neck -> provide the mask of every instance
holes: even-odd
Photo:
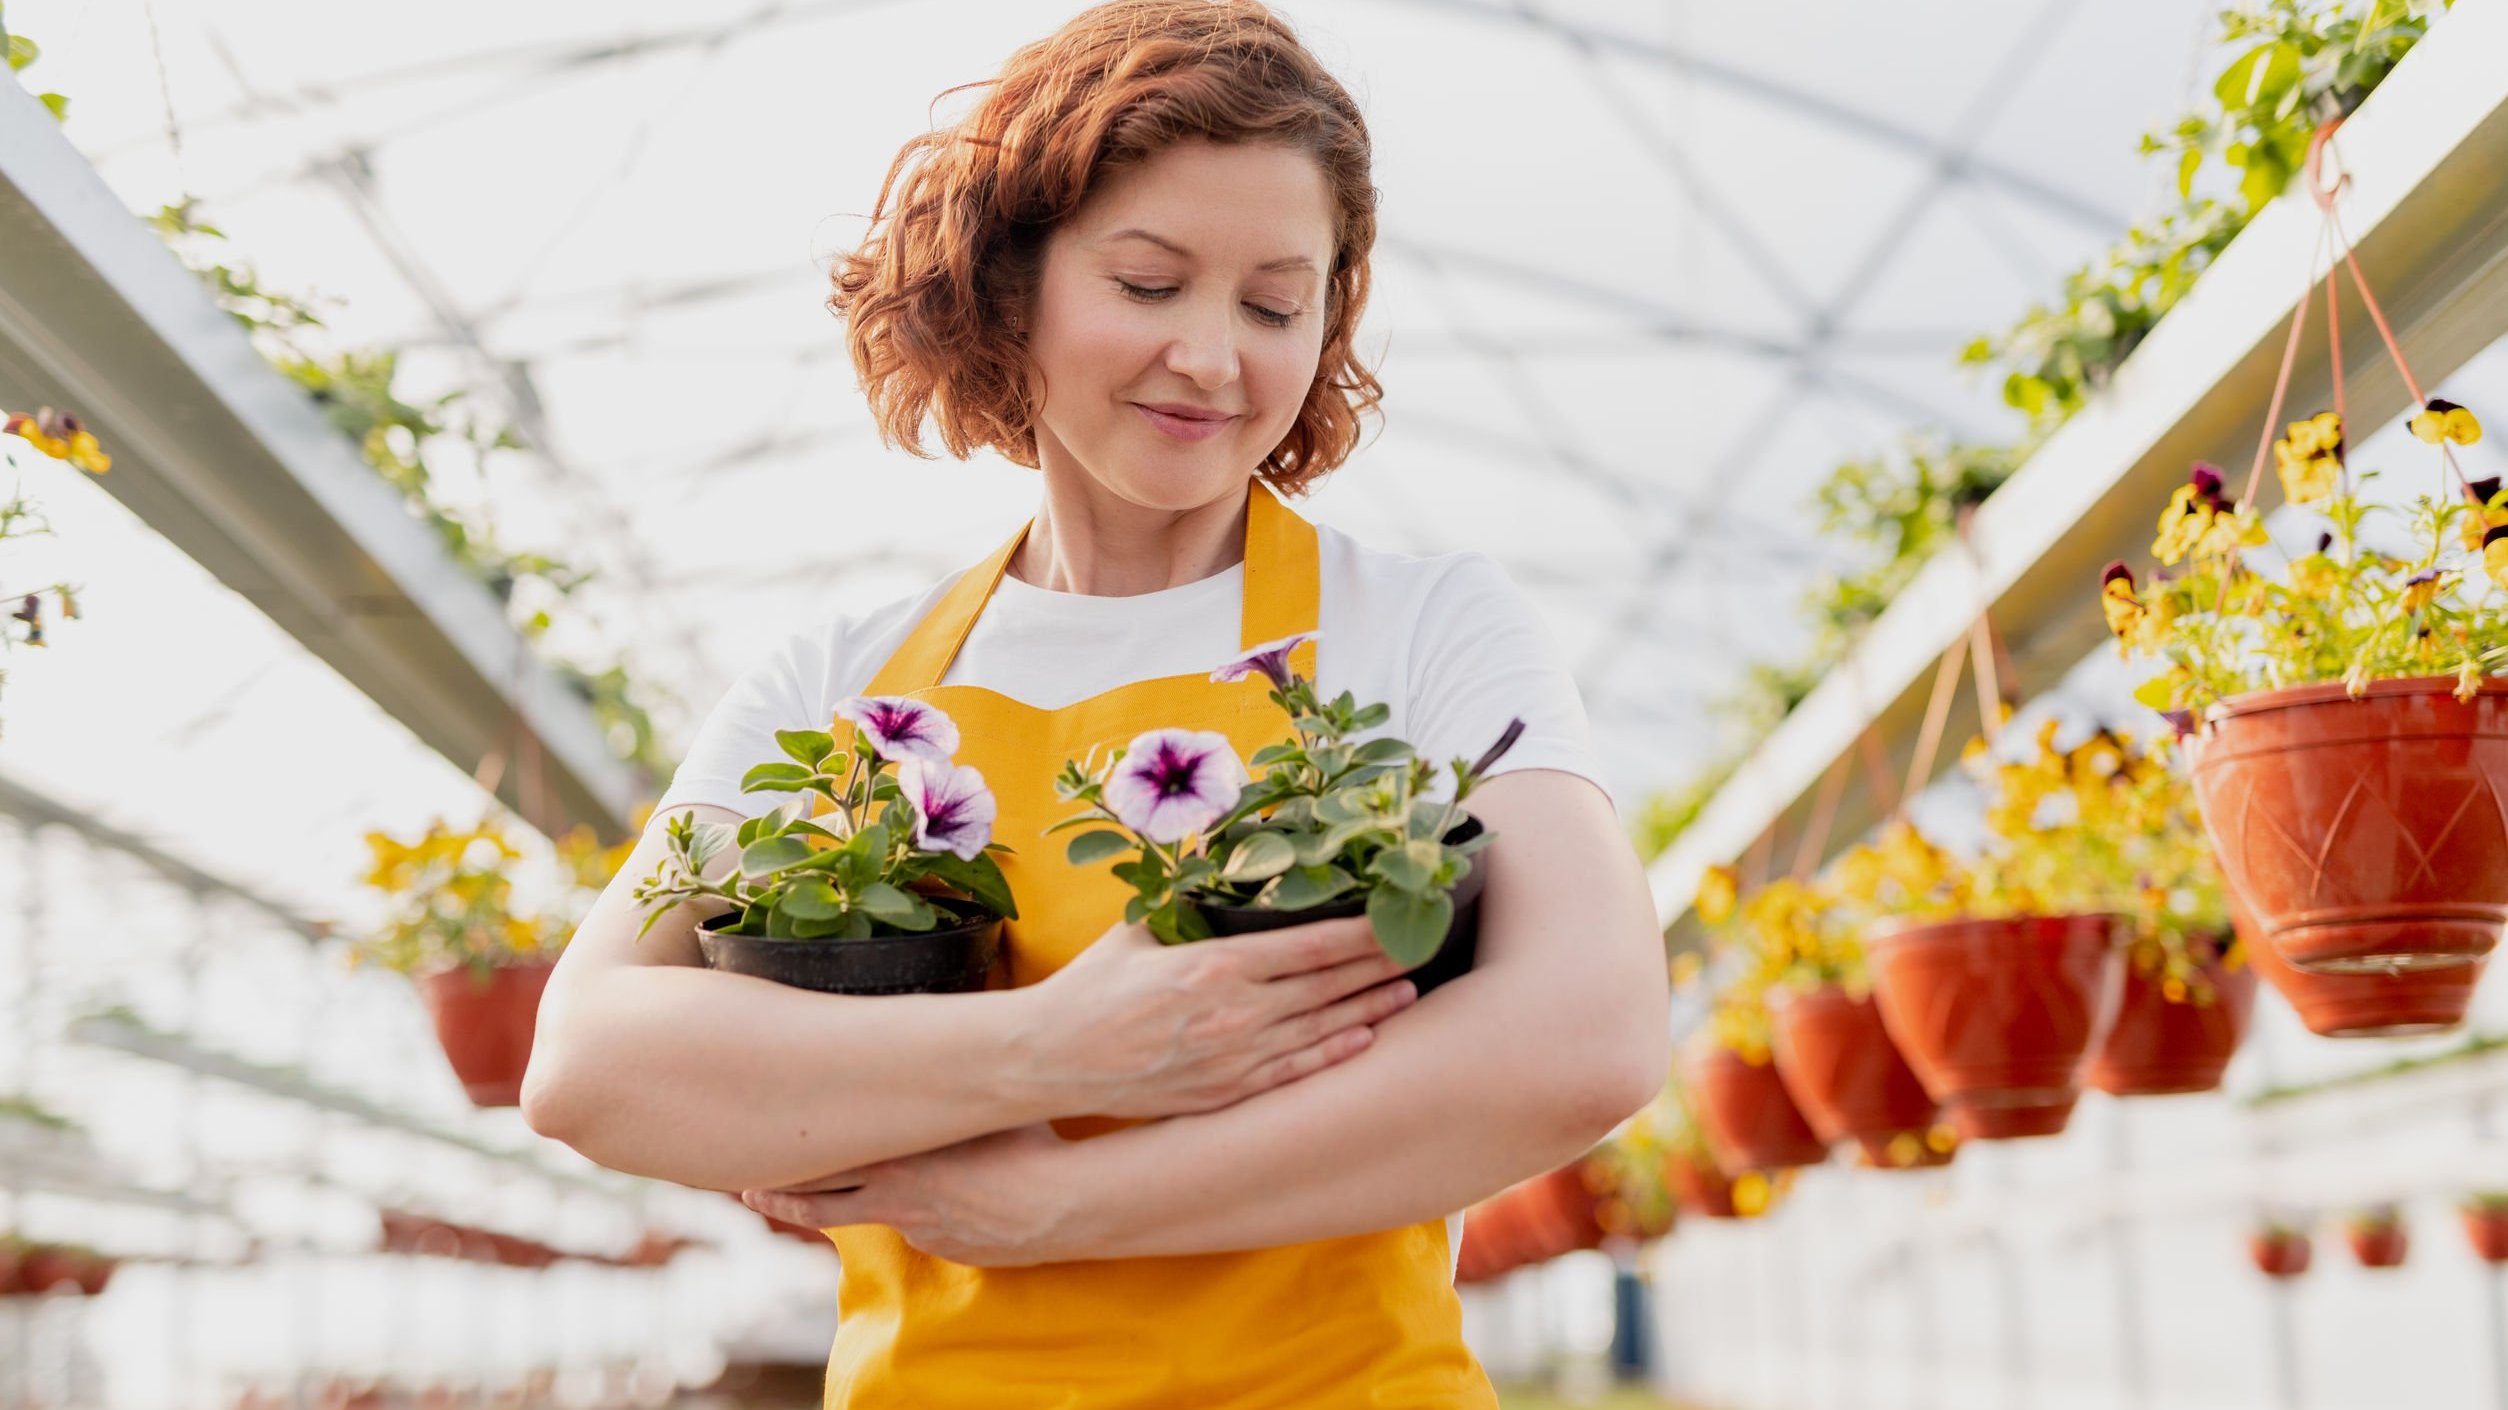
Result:
[[[1007,569],[1012,576],[1043,589],[1097,596],[1129,596],[1164,590],[1213,576],[1242,560],[1246,491],[1239,487],[1205,504],[1179,509],[1147,507],[1120,499],[1084,475],[1067,477],[1046,473],[1042,499],[1033,524]]]

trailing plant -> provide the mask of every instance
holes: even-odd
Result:
[[[929,932],[991,917],[1017,918],[1016,905],[995,856],[1010,849],[989,839],[997,805],[977,769],[952,762],[959,734],[946,712],[906,697],[852,697],[835,711],[854,726],[846,744],[822,731],[776,731],[787,760],[759,763],[744,776],[742,790],[796,793],[795,801],[737,824],[699,822],[683,811],[666,824],[666,856],[631,894],[647,912],[639,938],[677,904],[694,901],[729,904],[732,918],[718,933],[796,940],[859,939]],[[706,876],[711,863],[729,850],[738,864],[717,880]],[[814,799],[827,805],[813,817]]]
[[[147,221],[179,259],[209,290],[215,303],[243,328],[265,361],[300,387],[351,442],[368,468],[399,494],[406,510],[429,529],[448,558],[497,596],[517,630],[536,640],[551,626],[553,611],[594,575],[548,552],[513,548],[500,543],[492,521],[444,502],[430,457],[459,442],[483,466],[498,452],[529,448],[516,430],[469,411],[467,394],[456,389],[420,405],[397,394],[398,352],[387,349],[338,349],[318,340],[327,327],[314,304],[265,286],[254,267],[226,257],[226,233],[199,217],[197,197],[162,205]],[[662,748],[644,699],[649,690],[617,663],[604,668],[556,659],[551,665],[591,706],[615,755],[659,779],[675,767]]]
[[[23,443],[48,458],[60,461],[92,476],[105,474],[112,462],[92,431],[74,413],[44,406],[33,413],[0,411],[0,461],[14,471],[20,469],[15,446]],[[17,584],[0,589],[0,603],[9,604],[7,624],[0,627],[0,651],[46,646],[46,596],[50,596],[64,621],[80,617],[77,586],[60,580],[39,589]],[[0,501],[0,542],[50,535],[51,527],[20,484],[13,484],[6,501]],[[0,684],[5,684],[6,672],[0,669]]]
[[[1465,819],[1461,804],[1523,730],[1515,720],[1477,761],[1451,760],[1452,790],[1442,801],[1427,796],[1439,770],[1404,741],[1387,737],[1358,741],[1350,736],[1385,724],[1391,712],[1384,704],[1361,705],[1347,691],[1328,701],[1288,660],[1294,649],[1318,636],[1310,631],[1255,647],[1212,674],[1224,684],[1261,675],[1270,682],[1269,700],[1291,720],[1292,739],[1259,750],[1250,762],[1263,773],[1253,780],[1223,734],[1179,729],[1149,730],[1101,761],[1067,761],[1056,784],[1059,797],[1083,809],[1051,830],[1097,825],[1070,840],[1066,856],[1076,866],[1128,855],[1112,872],[1134,890],[1125,914],[1169,945],[1211,937],[1205,904],[1299,912],[1361,894],[1375,937],[1388,956],[1415,967],[1435,955],[1454,916],[1451,893],[1495,834],[1448,838]]]
[[[8,69],[13,75],[26,69],[39,60],[42,51],[35,41],[26,36],[12,32],[6,25],[4,14],[0,14],[0,48],[5,48]],[[52,115],[57,123],[66,121],[68,98],[58,92],[36,92],[35,97]]]

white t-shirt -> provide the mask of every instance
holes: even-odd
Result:
[[[1495,561],[1471,552],[1416,558],[1368,549],[1329,526],[1318,525],[1320,589],[1317,684],[1328,697],[1347,689],[1363,705],[1382,701],[1391,715],[1379,733],[1406,740],[1440,767],[1440,790],[1451,790],[1442,767],[1451,757],[1477,758],[1515,717],[1527,728],[1490,774],[1533,768],[1557,769],[1590,779],[1608,795],[1578,690],[1535,614]],[[1113,597],[1049,591],[1004,574],[942,682],[984,687],[1040,708],[1058,708],[1135,681],[1212,670],[1240,653],[1241,564],[1199,581],[1141,595]],[[960,574],[953,574],[923,592],[857,616],[838,616],[797,632],[735,682],[705,720],[656,810],[700,802],[755,816],[791,799],[788,793],[742,794],[739,781],[753,765],[782,758],[773,736],[777,729],[827,729],[837,702],[865,690],[878,670]],[[1462,1214],[1448,1218],[1449,1248],[1459,1258]]]
[[[1581,775],[1607,791],[1577,688],[1534,612],[1495,562],[1474,552],[1415,558],[1365,548],[1330,526],[1318,525],[1320,598],[1316,667],[1319,687],[1328,697],[1348,689],[1361,704],[1384,702],[1391,716],[1378,733],[1408,740],[1431,762],[1478,757],[1517,716],[1527,729],[1490,773],[1543,767]],[[980,686],[1040,708],[1058,708],[1138,680],[1209,671],[1240,654],[1241,563],[1205,579],[1137,596],[1096,596],[1045,590],[1004,573],[942,683]],[[960,575],[953,574],[923,592],[860,615],[836,616],[795,633],[736,681],[704,721],[657,808],[703,802],[755,816],[791,799],[788,793],[741,794],[739,781],[752,766],[784,757],[773,739],[776,729],[828,729],[836,703],[867,688],[877,671]]]

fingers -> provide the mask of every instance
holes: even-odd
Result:
[[[1271,981],[1262,990],[1277,1016],[1284,1018],[1314,1010],[1402,975],[1406,967],[1384,955],[1371,944],[1368,955],[1326,968]]]
[[[1377,984],[1364,991],[1321,1008],[1311,1009],[1276,1026],[1275,1031],[1285,1046],[1294,1049],[1311,1047],[1346,1029],[1369,1026],[1406,1008],[1417,999],[1416,988],[1408,979],[1391,983]]]
[[[1227,943],[1244,955],[1248,968],[1255,978],[1268,980],[1328,967],[1380,953],[1365,916],[1300,924],[1271,932],[1233,938]]]
[[[1361,1026],[1341,1029],[1318,1042],[1283,1055],[1255,1068],[1248,1078],[1247,1095],[1266,1090],[1310,1075],[1355,1056],[1371,1044],[1374,1036],[1371,1028]]]

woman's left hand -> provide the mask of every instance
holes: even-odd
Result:
[[[1085,1257],[1074,1231],[1080,1201],[1063,1170],[1063,1156],[1071,1146],[1046,1122],[982,1136],[943,1148],[826,1176],[783,1190],[745,1190],[740,1198],[752,1209],[786,1222],[821,1229],[860,1223],[894,1227],[909,1244],[928,1255],[971,1266],[1003,1267],[1026,1266]]]

